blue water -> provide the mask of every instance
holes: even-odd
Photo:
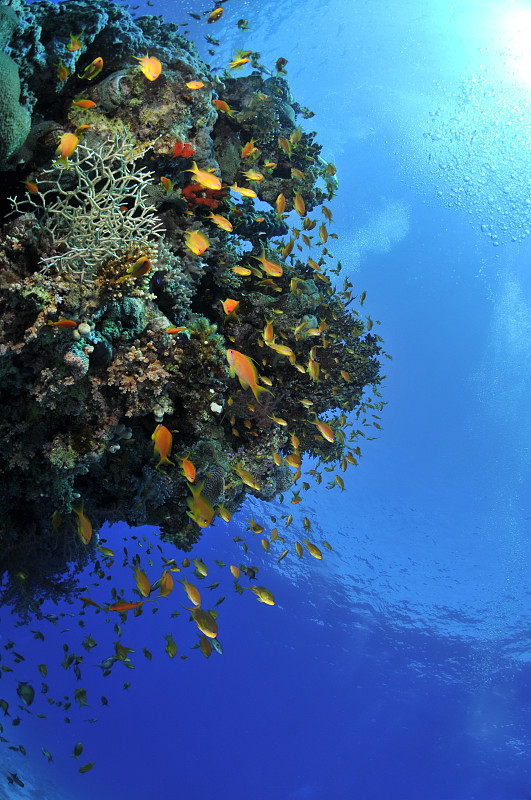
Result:
[[[85,654],[82,685],[88,689],[90,708],[72,709],[70,725],[57,708],[44,708],[48,720],[27,717],[6,735],[27,747],[26,758],[2,748],[2,770],[16,769],[26,788],[0,786],[0,796],[78,800],[164,796],[194,800],[351,800],[525,800],[531,795],[530,518],[531,219],[529,5],[515,2],[365,2],[295,0],[291,3],[228,0],[223,19],[213,27],[191,22],[190,30],[206,60],[226,66],[236,47],[253,47],[271,67],[280,55],[288,58],[288,76],[296,99],[316,112],[304,127],[314,131],[338,169],[339,191],[331,206],[339,239],[331,249],[350,273],[356,292],[367,290],[366,307],[394,360],[385,362],[383,431],[365,445],[359,466],[345,473],[346,492],[313,485],[300,506],[249,503],[228,526],[218,521],[203,537],[197,552],[210,567],[209,579],[221,581],[220,633],[225,653],[206,660],[192,646],[196,639],[183,609],[177,621],[165,609],[128,621],[122,642],[135,649],[133,671],[118,664],[106,679],[95,665],[117,637],[101,615],[88,608],[85,629],[78,628],[77,606],[61,609],[75,616],[37,626],[47,635],[44,644],[23,627],[13,633],[29,675],[45,660],[54,698],[72,692],[78,684],[59,666],[67,626],[72,650]],[[304,515],[310,517],[315,540],[326,538],[334,549],[320,561],[288,557],[280,564],[262,552],[258,536],[250,540],[250,559],[277,600],[275,608],[259,604],[250,592],[240,597],[214,559],[240,564],[242,551],[232,538],[246,529],[251,513],[267,527],[269,516],[293,513],[299,539]],[[155,12],[179,23],[197,5],[156,1]],[[69,754],[78,740],[85,744],[80,763],[95,762],[92,772],[80,776]],[[115,526],[101,532],[118,551],[130,529]],[[184,660],[167,658],[163,634],[172,631]],[[214,60],[207,55],[206,32],[223,41]],[[91,657],[80,645],[89,632],[99,642]],[[241,35],[235,22],[248,17],[251,31]],[[117,586],[131,582],[115,566]],[[40,751],[44,745],[55,759],[48,765]],[[2,641],[11,635],[3,613]],[[141,653],[145,646],[154,654],[151,663]],[[155,531],[139,531],[155,543]]]

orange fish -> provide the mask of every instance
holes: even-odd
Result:
[[[241,159],[245,159],[259,152],[255,145],[255,140],[251,139],[247,144],[242,147],[241,154]]]
[[[262,181],[264,177],[263,174],[255,170],[249,170],[245,172],[243,172],[243,174],[249,181],[260,182]]]
[[[25,180],[21,182],[26,186],[27,191],[31,193],[32,194],[38,194],[39,190],[36,184],[28,180]]]
[[[210,638],[216,638],[218,631],[217,621],[212,617],[210,613],[200,608],[196,608],[191,610],[191,615],[195,621],[200,631],[206,636]]]
[[[54,165],[60,162],[68,168],[69,167],[68,158],[74,151],[79,143],[79,139],[74,133],[65,133],[60,138],[59,144],[56,150],[56,155],[60,157],[54,162]]]
[[[147,54],[141,58],[135,57],[135,59],[139,61],[139,68],[148,80],[153,81],[159,77],[162,67],[161,63],[156,57],[151,57]]]
[[[187,231],[185,234],[185,241],[186,247],[196,255],[201,255],[210,245],[210,243],[206,237],[198,231]]]
[[[280,277],[283,273],[283,269],[281,265],[274,262],[268,260],[265,255],[265,249],[262,245],[262,255],[260,258],[256,257],[253,257],[254,259],[259,261],[262,265],[263,270],[269,275],[274,278]]]
[[[172,434],[164,425],[159,424],[155,430],[151,437],[154,442],[154,452],[161,457],[156,467],[157,470],[161,464],[166,463],[170,464],[174,467],[174,463],[169,460],[169,456],[171,452],[172,442]]]
[[[230,317],[235,318],[241,325],[241,322],[236,313],[240,302],[229,298],[222,302],[223,309],[226,315],[225,323]]]
[[[193,463],[186,457],[179,457],[183,469],[181,474],[192,484],[195,480],[196,474],[196,469]]]
[[[151,590],[149,579],[144,571],[141,571],[139,567],[135,571],[135,581],[139,590],[143,597],[149,597]]]
[[[78,138],[81,136],[87,131],[90,129],[90,126],[86,124],[82,125],[81,125],[75,130],[75,134]]]
[[[81,33],[75,36],[70,32],[70,42],[66,45],[66,49],[71,52],[74,52],[82,48],[83,44],[81,40]]]
[[[230,62],[229,66],[229,70],[237,69],[239,72],[246,63],[249,63],[250,60],[247,56],[243,58],[234,59],[234,60]]]
[[[94,101],[87,99],[83,99],[79,100],[75,100],[73,101],[73,105],[77,106],[78,108],[85,109],[90,109],[96,107],[96,103]]]
[[[47,322],[46,324],[50,326],[65,328],[72,328],[77,327],[78,323],[72,320],[66,319],[60,319],[59,321],[53,322]]]
[[[278,140],[279,147],[290,157],[291,153],[291,145],[289,141],[285,138],[283,137],[279,137]]]
[[[119,279],[118,282],[124,281],[127,277],[134,277],[132,278],[140,277],[146,275],[150,272],[151,268],[151,262],[146,256],[142,256],[138,260],[127,269],[127,274]]]
[[[216,214],[212,213],[208,216],[214,223],[219,228],[228,232],[231,232],[233,229],[232,223],[226,218],[221,215]]]
[[[258,385],[259,375],[251,359],[240,352],[233,349],[227,349],[226,354],[229,366],[231,377],[238,376],[241,385],[243,389],[251,388],[256,400],[260,402],[260,395],[266,393],[273,394],[268,390]]]
[[[173,335],[175,335],[183,332],[187,332],[188,330],[185,326],[182,326],[178,327],[174,327],[166,329],[166,333]]]
[[[207,23],[211,24],[219,20],[223,14],[223,9],[221,8],[215,8],[209,15],[207,19]]]
[[[194,91],[199,90],[199,89],[204,87],[205,84],[201,81],[200,80],[196,80],[194,81],[190,81],[186,83],[186,87],[191,90]]]
[[[257,196],[256,192],[246,187],[242,187],[238,186],[236,182],[229,188],[243,196],[252,198]]]
[[[211,172],[199,169],[195,161],[193,161],[193,168],[185,171],[192,172],[195,176],[196,182],[200,184],[204,189],[217,190],[221,189],[221,180]]]
[[[70,74],[69,68],[64,65],[60,59],[60,62],[54,66],[57,66],[57,78],[62,82],[66,81]]]
[[[135,609],[143,605],[144,601],[130,602],[125,601],[121,600],[123,601],[118,601],[108,606],[108,610],[111,611],[123,612]]]
[[[199,591],[194,585],[188,582],[185,577],[182,582],[183,586],[188,597],[195,607],[199,607],[201,604],[201,599]]]
[[[285,197],[282,193],[277,196],[275,203],[276,214],[280,217],[283,213],[285,209],[286,201]]]
[[[78,534],[81,540],[84,544],[88,544],[92,537],[92,526],[89,520],[84,513],[83,508],[83,501],[80,509],[70,508],[78,515],[77,530]]]
[[[293,202],[294,208],[301,218],[305,215],[305,205],[304,201],[302,197],[298,192],[294,192],[294,200]]]
[[[220,99],[216,98],[212,102],[214,106],[217,110],[227,114],[229,117],[233,117],[235,112],[231,109],[226,102]]]
[[[78,75],[78,77],[84,79],[91,80],[95,77],[101,72],[103,65],[103,60],[100,56],[92,61],[85,69],[82,75]]]
[[[240,276],[245,277],[252,275],[252,271],[245,267],[237,266],[232,268],[232,271],[236,274]]]
[[[213,508],[209,501],[201,494],[204,487],[204,480],[199,486],[195,487],[188,482],[188,485],[192,494],[192,498],[188,498],[187,503],[190,510],[187,515],[196,522],[201,528],[205,528],[209,526],[213,518],[215,513]]]
[[[172,183],[171,179],[165,176],[161,176],[161,179],[160,179],[162,187],[169,193],[172,192]]]
[[[159,596],[165,597],[169,595],[173,589],[174,582],[172,575],[168,570],[164,571],[160,581]]]
[[[315,413],[316,420],[310,423],[316,425],[320,433],[327,442],[333,442],[335,438],[334,433],[331,427],[327,424],[318,419]]]

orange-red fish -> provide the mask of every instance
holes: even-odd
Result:
[[[54,164],[61,162],[63,164],[68,168],[69,167],[68,158],[74,151],[79,143],[79,139],[74,133],[65,133],[60,138],[59,144],[56,150],[56,154],[58,157]]]
[[[91,80],[95,77],[101,72],[103,65],[103,60],[101,57],[97,57],[86,67],[82,75],[78,75],[78,77],[84,79]]]
[[[299,192],[294,192],[294,200],[293,202],[294,208],[301,218],[305,215],[305,205],[304,201],[302,197]]]
[[[212,102],[214,106],[217,110],[227,114],[229,117],[233,117],[235,112],[230,108],[226,102],[216,97]]]
[[[228,298],[222,302],[223,309],[226,315],[226,321],[230,318],[235,318],[241,325],[241,322],[237,315],[237,309],[240,303],[241,302],[230,298]]]
[[[333,442],[335,438],[334,433],[331,427],[326,423],[318,419],[316,414],[315,416],[316,417],[315,421],[311,421],[311,425],[312,424],[316,425],[320,433],[327,442]]]
[[[277,197],[275,203],[276,214],[280,217],[283,213],[285,209],[286,201],[285,197],[281,192]]]
[[[37,184],[26,179],[26,180],[22,181],[22,182],[25,186],[28,192],[32,194],[38,194],[39,190]]]
[[[205,84],[200,80],[193,80],[195,81],[190,81],[186,83],[186,87],[192,91],[196,91],[204,87]]]
[[[164,425],[159,424],[155,430],[151,437],[154,442],[154,453],[160,457],[160,459],[155,469],[157,469],[164,463],[174,466],[174,463],[169,460],[169,455],[171,454],[172,442],[172,434]]]
[[[181,462],[182,470],[182,475],[191,483],[195,482],[196,473],[196,469],[193,463],[187,457],[178,457]]]
[[[87,99],[83,99],[79,100],[75,100],[73,101],[73,105],[77,106],[78,108],[85,109],[90,109],[96,107],[96,103],[94,101]]]
[[[78,323],[72,320],[66,319],[60,319],[59,321],[53,322],[47,322],[46,324],[50,326],[65,328],[72,328],[77,327]]]
[[[257,401],[261,403],[260,396],[266,393],[273,394],[268,390],[258,385],[259,375],[251,359],[240,352],[233,349],[227,349],[226,355],[229,366],[231,377],[238,376],[241,385],[243,389],[251,388]]]
[[[186,326],[181,326],[177,327],[173,327],[166,329],[166,333],[173,335],[179,334],[180,333],[185,332],[188,330]]]
[[[241,158],[244,159],[256,154],[258,150],[255,145],[255,141],[253,137],[249,142],[242,147],[241,154]]]
[[[262,255],[260,258],[256,257],[253,257],[254,259],[259,261],[262,265],[263,270],[269,275],[274,278],[280,277],[283,273],[283,269],[281,265],[271,261],[266,258],[265,253],[265,249],[262,245]]]
[[[118,601],[108,606],[108,610],[111,611],[123,612],[136,609],[143,605],[144,601],[131,602],[123,601]]]
[[[148,80],[153,81],[159,77],[162,67],[161,63],[156,57],[151,57],[147,54],[141,58],[135,57],[135,59],[139,61],[139,68]]]

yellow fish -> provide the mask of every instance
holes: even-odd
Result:
[[[243,389],[251,388],[256,400],[260,402],[260,395],[266,393],[273,394],[268,390],[258,385],[259,375],[251,359],[240,352],[233,349],[227,349],[226,355],[229,366],[231,377],[238,376],[241,385]]]
[[[206,236],[198,231],[187,231],[185,234],[185,243],[187,248],[196,255],[201,255],[210,245],[210,243]]]
[[[193,161],[193,169],[185,170],[194,173],[196,182],[200,184],[203,188],[213,190],[221,190],[221,180],[211,172],[199,169],[195,161]]]
[[[241,187],[234,183],[230,188],[237,193],[243,196],[252,198],[257,197],[257,193],[250,189],[246,187]]]
[[[78,534],[81,540],[84,544],[88,544],[92,537],[92,526],[89,520],[84,513],[83,508],[83,500],[81,509],[76,509],[72,507],[72,511],[78,516],[77,528]]]
[[[187,515],[198,524],[200,528],[205,528],[209,526],[215,514],[213,507],[207,499],[203,497],[201,493],[204,487],[204,480],[197,488],[188,482],[188,485],[192,494],[192,498],[188,498],[187,503],[190,510]]]
[[[139,61],[139,68],[148,80],[153,81],[157,79],[161,72],[162,66],[160,61],[154,57],[150,57],[147,53],[145,57],[140,58],[136,57],[134,58]]]

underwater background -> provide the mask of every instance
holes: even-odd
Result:
[[[339,186],[330,206],[338,239],[329,245],[358,294],[367,291],[364,310],[381,323],[378,330],[392,359],[384,363],[382,430],[363,446],[363,459],[344,473],[345,491],[312,483],[299,507],[249,498],[231,521],[206,529],[190,557],[201,556],[226,598],[219,611],[223,652],[204,659],[190,638],[176,641],[186,660],[168,658],[163,648],[170,615],[164,609],[128,622],[124,643],[135,650],[134,670],[115,669],[106,677],[86,659],[82,681],[90,701],[65,724],[61,712],[51,708],[46,720],[25,714],[19,729],[2,720],[10,744],[24,743],[25,757],[2,743],[0,796],[47,800],[139,798],[160,794],[197,800],[362,798],[366,800],[525,800],[531,795],[530,598],[530,521],[531,209],[530,128],[531,118],[530,4],[500,0],[412,1],[226,0],[223,17],[211,26],[188,15],[213,10],[198,3],[153,1],[151,8],[140,1],[134,14],[155,13],[168,22],[188,22],[189,35],[209,66],[226,66],[237,49],[253,48],[270,68],[283,56],[293,96],[316,114],[302,128],[316,131],[325,158],[336,166]],[[277,604],[258,604],[250,591],[238,596],[214,562],[241,563],[240,537],[252,516],[263,524],[292,512],[294,534],[304,539],[303,516],[310,518],[313,539],[330,542],[322,560],[267,555],[256,537],[248,539],[250,557]],[[32,621],[22,626],[8,610],[1,611],[0,645],[12,639],[29,667],[16,675],[23,681],[43,659],[56,696],[72,691],[72,680],[61,667],[63,630],[70,627],[74,651],[89,630],[77,631],[74,606],[48,604],[42,611],[67,614],[58,625]],[[156,542],[156,530],[116,524],[99,531],[118,551],[132,534]],[[114,635],[101,615],[91,617],[91,635],[111,642]],[[77,742],[84,743],[81,762],[70,757]],[[16,772],[25,786],[7,784],[7,774]],[[90,759],[95,767],[81,776],[77,768]],[[46,632],[46,645],[33,637],[36,627]],[[207,33],[220,41],[211,57]],[[6,674],[0,684],[1,696],[9,692]],[[165,543],[165,556],[183,556]],[[247,18],[248,31],[236,24]]]

